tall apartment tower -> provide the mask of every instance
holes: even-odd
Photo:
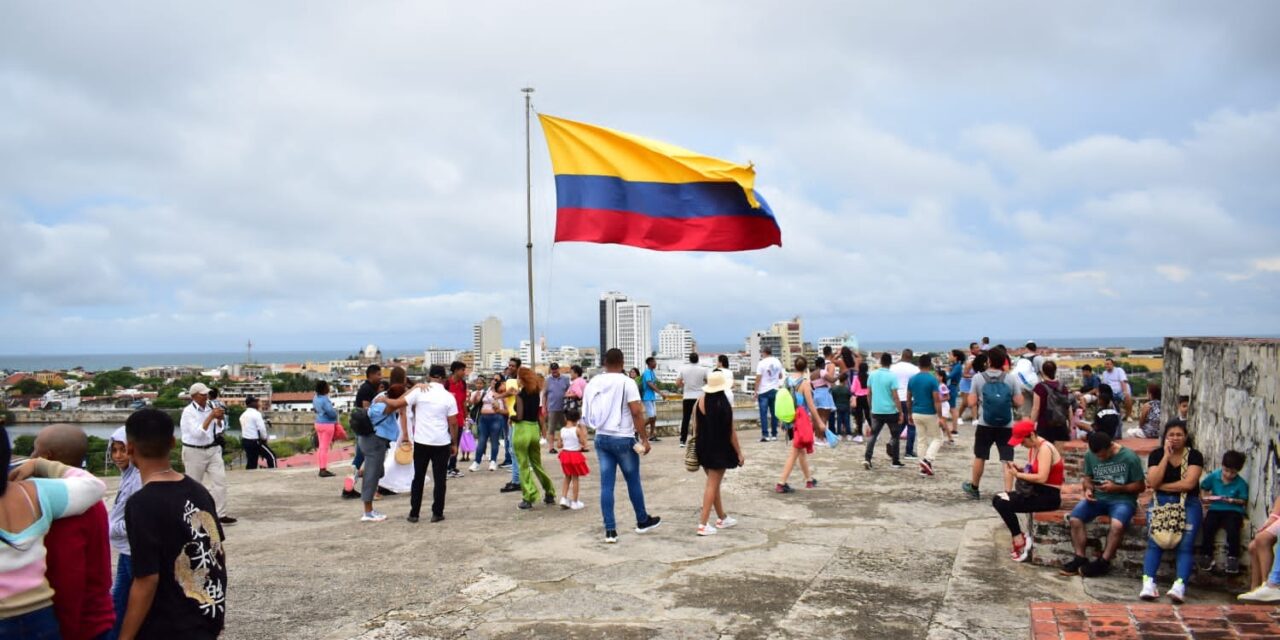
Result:
[[[652,344],[651,307],[647,302],[629,301],[617,303],[617,323],[618,342],[616,346],[624,352],[626,368],[635,367],[643,369],[645,360],[653,353]]]
[[[659,357],[673,359],[685,359],[694,349],[693,335],[689,330],[676,323],[668,323],[659,333]]]
[[[619,292],[608,292],[600,295],[600,313],[599,320],[600,324],[599,347],[598,356],[602,365],[604,355],[607,350],[618,346],[617,320],[618,316],[617,304],[627,301],[627,296]]]
[[[502,324],[500,320],[492,315],[481,322],[473,325],[473,351],[475,362],[488,364],[491,354],[502,351]]]
[[[789,367],[792,360],[796,357],[803,355],[802,320],[797,316],[791,320],[778,322],[771,327],[771,332],[781,337],[781,353],[774,352],[783,362],[785,366]]]

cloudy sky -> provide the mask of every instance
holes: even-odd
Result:
[[[810,337],[849,331],[865,340],[1277,333],[1280,326],[1280,115],[1280,3],[1074,3],[1051,11],[1029,3],[705,2],[263,3],[9,3],[0,26],[0,353],[231,351],[251,337],[260,349],[349,348],[371,341],[401,347],[469,345],[471,324],[491,313],[503,318],[511,347],[525,332],[523,86],[533,85],[541,112],[601,124],[758,166],[758,185],[779,217],[784,247],[740,254],[666,254],[613,246],[550,243],[556,197],[545,146],[534,123],[533,190],[539,327],[553,344],[595,342],[598,293],[616,289],[653,303],[655,327],[681,321],[703,343],[737,343],[751,330],[799,313]]]

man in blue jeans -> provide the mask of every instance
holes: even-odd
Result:
[[[783,366],[777,358],[772,356],[771,348],[767,346],[762,349],[763,357],[757,365],[754,395],[757,401],[760,415],[761,442],[776,441],[779,423],[775,411],[774,403],[778,389],[782,386],[785,373]]]
[[[1106,573],[1136,509],[1138,495],[1145,491],[1145,466],[1134,451],[1114,442],[1108,434],[1096,431],[1089,435],[1082,480],[1084,497],[1071,512],[1069,520],[1075,557],[1062,565],[1062,574],[1095,577]],[[1090,563],[1085,556],[1086,537],[1085,524],[1102,514],[1109,517],[1109,530],[1102,555]]]
[[[642,534],[657,528],[662,518],[646,513],[640,475],[640,449],[645,455],[651,450],[639,391],[635,382],[623,373],[624,353],[616,348],[607,351],[604,358],[605,372],[594,377],[584,390],[583,398],[582,421],[597,432],[594,440],[599,466],[601,493],[600,504],[604,522],[606,543],[616,543],[618,538],[614,509],[614,488],[617,470],[621,468],[637,523],[635,531]]]

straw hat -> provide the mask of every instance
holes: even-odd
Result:
[[[722,370],[712,370],[708,376],[708,381],[703,389],[704,393],[716,393],[728,390],[732,385],[732,373]]]

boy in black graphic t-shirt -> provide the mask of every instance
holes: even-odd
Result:
[[[169,467],[169,454],[174,444],[172,419],[160,410],[144,409],[133,413],[126,422],[127,446],[140,473],[143,487],[132,496],[126,507],[126,522],[132,554],[133,583],[120,635],[121,640],[181,638],[185,640],[217,639],[224,625],[226,590],[226,569],[222,531],[211,496],[203,486]]]

